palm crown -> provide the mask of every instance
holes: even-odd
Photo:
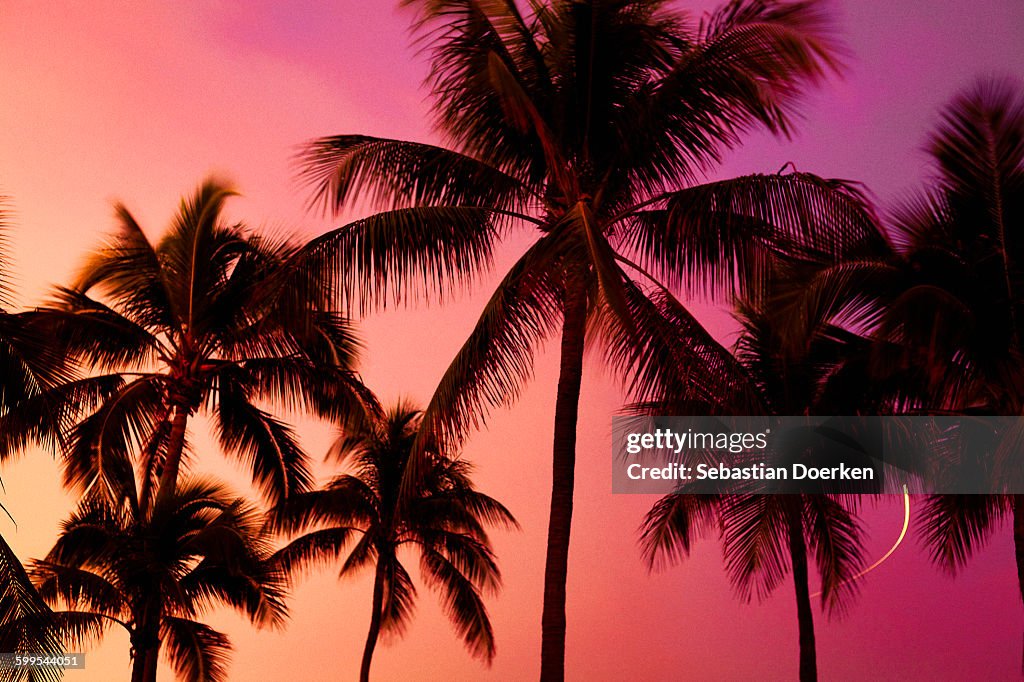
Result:
[[[85,403],[87,415],[69,431],[66,479],[81,488],[101,481],[111,492],[125,488],[123,479],[132,475],[132,458],[139,454],[143,503],[156,493],[172,496],[184,452],[189,417],[204,406],[211,413],[221,445],[247,463],[255,481],[271,500],[308,488],[311,481],[306,457],[288,426],[260,407],[260,401],[337,418],[364,410],[366,394],[351,369],[359,349],[350,324],[308,289],[302,298],[289,283],[301,270],[296,264],[297,246],[286,241],[269,239],[224,221],[223,205],[234,192],[219,181],[209,180],[183,203],[167,234],[154,246],[126,208],[117,206],[119,230],[106,247],[95,253],[74,286],[57,290],[55,302],[46,312],[54,322],[57,338],[72,358],[97,370],[92,376],[63,388],[69,398]]]
[[[500,503],[474,489],[469,478],[470,465],[430,447],[421,479],[411,496],[402,498],[400,492],[420,425],[420,412],[401,402],[380,418],[352,428],[339,440],[333,453],[352,471],[334,478],[324,489],[294,496],[271,512],[270,525],[277,530],[291,534],[310,530],[278,552],[277,559],[288,572],[337,557],[352,545],[340,572],[341,577],[375,563],[375,577],[371,626],[363,659],[361,679],[368,679],[371,658],[379,632],[401,634],[411,617],[416,589],[400,558],[401,551],[410,550],[419,553],[421,572],[427,584],[440,592],[445,612],[472,653],[489,662],[495,654],[494,636],[481,593],[497,591],[501,579],[485,527],[489,525],[516,527],[515,519]]]
[[[57,612],[53,617],[71,642],[98,636],[114,624],[124,627],[130,633],[134,661],[132,682],[154,682],[159,651],[163,651],[181,679],[191,682],[222,682],[227,679],[226,664],[230,646],[228,637],[197,620],[209,608],[222,603],[238,609],[260,626],[284,625],[284,582],[268,561],[270,545],[262,534],[262,518],[255,507],[232,495],[215,481],[185,480],[165,504],[143,507],[134,488],[125,491],[126,504],[112,504],[107,496],[88,495],[65,523],[56,544],[45,559],[33,562],[30,572],[41,594],[53,604],[66,604],[72,611]]]

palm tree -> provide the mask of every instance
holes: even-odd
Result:
[[[70,374],[40,325],[39,315],[33,312],[10,312],[15,297],[5,276],[0,276],[0,463],[12,458],[31,442],[41,441],[51,445],[61,415],[57,406],[43,398],[47,392],[70,379]],[[34,588],[24,568],[4,538],[0,535],[0,652],[31,652],[56,656],[63,653],[62,644],[53,627],[50,610]],[[5,235],[9,227],[4,208],[6,202],[0,196],[0,250],[6,246]],[[20,680],[26,672],[0,666],[0,682]],[[33,671],[34,679],[50,680],[60,678],[59,670],[45,668]],[[0,265],[7,265],[6,256],[0,252]],[[0,511],[10,517],[7,509],[0,502]]]
[[[1024,92],[1016,83],[984,81],[955,99],[943,114],[943,122],[931,136],[928,147],[939,170],[934,188],[923,198],[900,209],[895,218],[904,240],[902,257],[916,268],[916,287],[933,289],[934,294],[913,296],[923,311],[907,314],[913,289],[885,311],[887,324],[926,351],[923,364],[935,378],[945,408],[984,414],[1024,416],[1024,245],[1015,238],[1024,226]],[[920,513],[925,539],[937,564],[955,573],[1006,517],[1010,520],[1014,539],[1020,596],[1024,601],[1024,494],[976,496],[928,496]],[[997,466],[1019,467],[1018,460],[997,462]]]
[[[818,679],[813,614],[809,584],[809,564],[812,557],[821,579],[822,608],[832,615],[845,609],[854,593],[854,580],[864,563],[861,535],[851,496],[806,493],[769,495],[747,494],[671,494],[658,501],[647,515],[642,527],[641,547],[650,569],[678,561],[689,553],[694,540],[715,529],[719,531],[727,572],[742,599],[767,598],[790,572],[795,589],[799,637],[799,675],[802,682]],[[781,415],[854,414],[873,402],[871,378],[863,371],[870,341],[827,323],[815,324],[804,343],[795,344],[781,328],[785,323],[776,298],[765,301],[741,303],[738,310],[743,329],[734,353],[740,370],[733,373],[739,383],[729,391],[743,399],[735,406],[725,402],[705,404],[687,399],[638,406],[641,412],[653,414],[754,414]],[[760,403],[756,412],[751,410],[751,395]]]
[[[427,584],[440,592],[445,611],[471,653],[489,663],[495,654],[494,635],[480,591],[497,591],[501,577],[484,526],[518,527],[513,517],[500,503],[472,488],[469,465],[431,446],[421,476],[411,498],[400,500],[400,490],[421,423],[420,412],[401,402],[375,421],[366,421],[351,429],[338,441],[333,453],[352,470],[333,479],[324,489],[293,496],[271,512],[269,523],[276,531],[291,534],[305,532],[275,555],[284,569],[292,574],[309,565],[340,558],[348,545],[358,536],[339,572],[342,578],[375,563],[371,618],[359,675],[362,682],[368,681],[372,657],[380,632],[401,634],[412,615],[416,592],[412,579],[399,558],[400,549],[409,548],[419,552],[421,572]]]
[[[84,405],[81,418],[68,430],[65,482],[82,490],[97,485],[112,493],[130,488],[126,480],[135,475],[133,457],[139,456],[140,496],[145,505],[154,494],[166,502],[172,499],[185,452],[190,417],[204,406],[211,415],[222,447],[245,462],[262,491],[273,501],[310,487],[307,459],[290,427],[257,405],[263,401],[286,409],[305,410],[334,419],[365,409],[367,396],[352,370],[359,349],[349,320],[331,311],[313,288],[303,287],[301,297],[289,279],[303,274],[297,264],[298,245],[251,232],[242,225],[225,223],[223,205],[234,192],[227,185],[211,178],[182,202],[167,234],[153,245],[125,206],[116,206],[119,229],[106,246],[92,255],[75,285],[57,290],[54,302],[44,311],[68,356],[95,370],[93,375],[63,387],[70,401]]]
[[[130,634],[133,662],[131,682],[155,682],[160,651],[164,652],[180,679],[190,682],[225,682],[230,644],[228,637],[198,620],[214,605],[228,605],[244,613],[258,626],[282,626],[285,617],[283,578],[268,561],[270,546],[262,532],[261,516],[256,508],[231,494],[223,485],[209,480],[188,479],[178,484],[173,495],[158,504],[144,502],[134,486],[123,491],[118,503],[101,494],[88,495],[62,527],[61,535],[45,559],[32,562],[29,571],[41,594],[54,606],[65,604],[70,610],[54,614],[69,638],[75,642],[98,637],[117,624]]]
[[[302,159],[305,176],[326,208],[337,211],[359,197],[383,211],[329,233],[310,243],[306,253],[351,305],[361,309],[451,292],[487,271],[499,241],[522,227],[532,243],[500,282],[470,336],[446,372],[424,414],[422,436],[457,448],[491,407],[512,401],[532,372],[532,357],[545,338],[560,334],[560,363],[554,422],[551,497],[542,624],[542,680],[564,678],[565,592],[573,498],[576,428],[587,323],[602,320],[600,338],[616,349],[617,371],[640,390],[698,380],[699,349],[689,349],[684,365],[656,367],[644,361],[668,333],[644,325],[654,306],[634,277],[650,274],[668,284],[708,292],[734,291],[756,283],[770,253],[784,252],[826,253],[869,221],[851,186],[794,171],[701,183],[725,150],[736,147],[745,133],[758,127],[786,135],[801,93],[837,65],[830,25],[817,3],[735,0],[694,24],[660,0],[566,1],[532,2],[527,16],[510,0],[435,0],[420,2],[420,29],[431,54],[435,120],[449,147],[356,135],[329,137],[310,143]]]
[[[1016,238],[1024,224],[1024,92],[1016,82],[986,79],[960,94],[946,108],[926,147],[936,171],[930,186],[893,210],[889,227],[894,246],[853,258],[817,273],[806,285],[798,305],[819,315],[841,310],[852,323],[875,335],[878,345],[902,350],[877,359],[873,371],[881,377],[896,371],[917,375],[901,398],[907,410],[1018,416],[1024,414],[1024,243]],[[919,514],[924,540],[937,564],[955,573],[1006,518],[1013,527],[1020,592],[1024,600],[1024,495],[957,496],[927,496]],[[996,466],[1019,466],[1015,461],[1001,461]]]

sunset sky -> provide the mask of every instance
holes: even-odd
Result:
[[[5,0],[0,5],[0,192],[8,197],[12,221],[8,270],[26,307],[40,302],[53,283],[65,283],[113,224],[111,202],[124,200],[153,238],[161,234],[181,198],[211,172],[231,179],[243,194],[228,205],[229,214],[256,227],[312,236],[337,223],[306,212],[307,193],[296,183],[292,156],[301,142],[328,133],[361,133],[434,142],[423,81],[427,67],[408,36],[411,15],[390,0],[157,2],[149,0],[42,3],[29,0]],[[786,582],[767,603],[746,605],[733,598],[715,542],[700,543],[690,561],[664,573],[648,575],[638,556],[636,528],[656,497],[611,495],[610,417],[621,402],[614,380],[591,361],[584,381],[568,599],[567,675],[569,679],[796,678],[797,628],[792,585]],[[833,80],[808,99],[805,122],[790,143],[759,136],[729,157],[720,175],[777,170],[787,162],[817,174],[863,181],[885,207],[928,178],[921,143],[945,101],[980,75],[1024,76],[1024,3],[1019,0],[848,0],[832,4],[842,36],[850,50],[845,78]],[[1010,536],[1000,532],[956,580],[932,568],[913,530],[901,550],[862,582],[860,597],[844,620],[830,623],[816,610],[819,670],[823,679],[1017,679],[1024,626]],[[541,591],[550,478],[550,448],[556,361],[551,345],[537,363],[536,378],[513,408],[497,411],[466,448],[480,489],[504,502],[521,521],[523,532],[495,534],[506,589],[490,605],[499,654],[489,671],[468,656],[426,587],[407,637],[376,650],[373,676],[382,680],[534,679],[539,672]],[[294,595],[290,625],[285,632],[256,632],[240,616],[218,612],[208,622],[229,632],[235,645],[231,680],[354,680],[369,620],[371,577],[342,583],[326,570],[304,581]],[[468,332],[496,278],[455,301],[381,313],[359,324],[364,343],[363,378],[386,402],[405,395],[423,404]],[[50,454],[35,450],[0,471],[5,488],[0,500],[18,523],[0,517],[0,531],[24,560],[45,555],[73,502],[59,489],[59,469]],[[129,678],[127,635],[113,631],[69,682]],[[865,508],[870,562],[890,548],[902,525],[901,504],[895,500]],[[197,468],[243,485],[246,480],[201,437]],[[317,457],[326,450],[331,428],[301,421],[305,446]],[[726,343],[732,342],[728,314],[701,302],[701,317]],[[524,243],[511,242],[499,254],[495,277],[520,253]],[[698,16],[715,2],[679,3]]]

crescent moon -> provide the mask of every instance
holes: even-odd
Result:
[[[910,506],[910,498],[907,485],[903,484],[904,510],[904,520],[902,529],[898,537],[892,547],[880,558],[870,566],[848,579],[841,582],[837,587],[858,580],[868,573],[875,569],[883,563],[898,549],[905,537],[908,531],[911,517]],[[819,591],[811,595],[812,598],[821,596],[823,592]]]

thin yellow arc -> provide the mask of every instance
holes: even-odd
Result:
[[[909,527],[911,514],[910,511],[910,498],[907,485],[903,484],[904,508],[904,520],[902,529],[897,539],[891,548],[880,558],[870,566],[850,578],[838,584],[843,585],[859,579],[885,562],[899,547],[907,534]],[[811,598],[821,596],[823,592],[819,591],[811,595]]]

